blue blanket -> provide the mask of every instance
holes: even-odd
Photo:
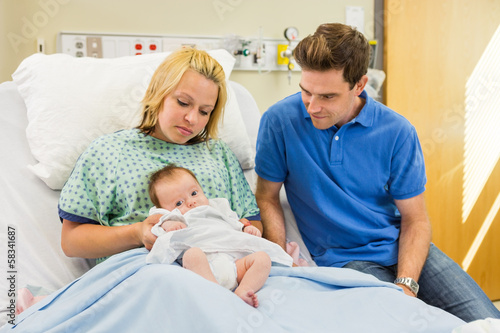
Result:
[[[5,325],[0,332],[208,332],[333,332],[450,332],[453,328],[463,325],[463,321],[447,313],[406,295],[395,285],[382,282],[368,275],[348,269],[318,267],[273,267],[269,279],[258,294],[260,304],[258,308],[252,308],[231,292],[177,265],[146,264],[147,249],[136,249],[119,254],[96,266],[80,278],[24,311],[16,320],[16,325]]]

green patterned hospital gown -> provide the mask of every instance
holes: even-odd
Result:
[[[142,221],[146,218],[152,205],[148,193],[149,175],[171,162],[191,170],[195,173],[207,197],[212,198],[220,197],[229,199],[232,208],[240,218],[256,216],[259,212],[255,199],[239,165],[237,158],[227,145],[222,140],[211,140],[208,147],[206,143],[191,145],[182,145],[172,144],[141,133],[136,129],[116,132],[96,139],[80,157],[70,177],[62,190],[59,202],[59,213],[62,218],[76,222],[100,224],[108,226],[124,225]]]

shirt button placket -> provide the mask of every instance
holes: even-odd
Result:
[[[335,134],[334,138],[331,145],[331,160],[330,160],[332,164],[341,164],[342,153],[342,149],[340,137],[338,134]]]

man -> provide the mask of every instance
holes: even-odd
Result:
[[[283,214],[279,200],[279,192],[283,184],[303,239],[315,262],[321,266],[344,267],[371,274],[382,280],[398,284],[406,294],[443,309],[467,321],[489,317],[500,317],[500,313],[473,280],[455,263],[431,243],[431,225],[426,212],[424,195],[426,179],[423,155],[415,128],[402,116],[368,97],[364,89],[368,79],[366,75],[369,61],[370,47],[365,37],[353,28],[340,24],[325,24],[318,27],[315,33],[302,40],[294,50],[294,57],[302,69],[300,85],[301,92],[288,97],[271,107],[262,117],[257,144],[256,169],[259,176],[256,195],[264,228],[264,236],[284,247],[286,238]]]

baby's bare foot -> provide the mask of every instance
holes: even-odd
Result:
[[[244,301],[248,304],[252,306],[257,308],[259,304],[257,297],[257,296],[252,290],[244,291],[236,289],[235,292],[236,296],[237,295]]]

